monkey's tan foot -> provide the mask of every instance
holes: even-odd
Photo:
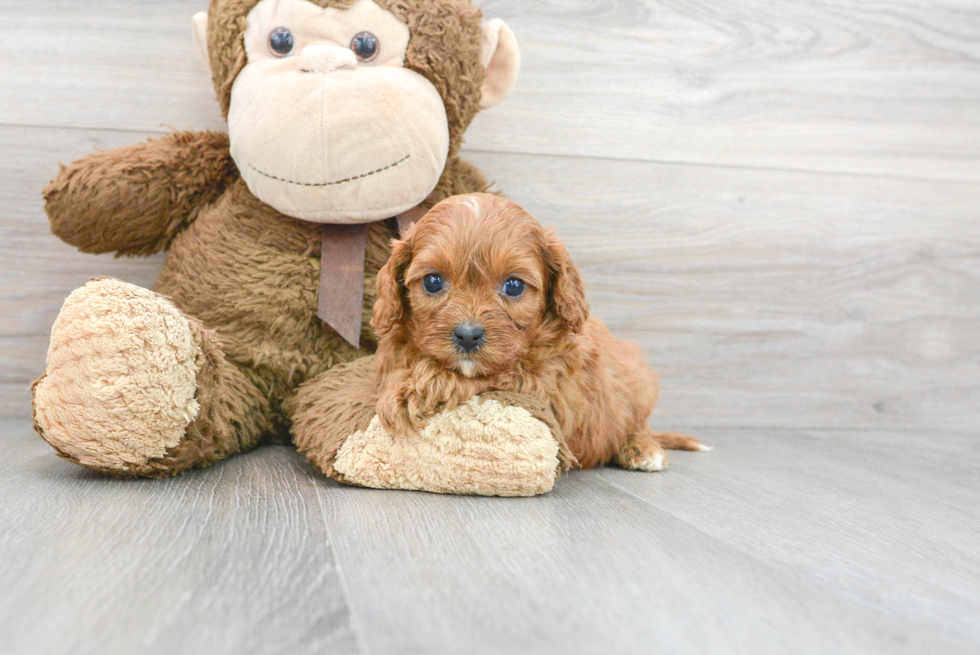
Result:
[[[616,462],[624,469],[652,472],[664,470],[668,462],[667,456],[662,446],[654,439],[650,433],[644,433],[630,437],[616,457]]]
[[[33,387],[35,428],[62,456],[90,468],[125,475],[176,448],[199,411],[197,377],[202,365],[202,353],[187,318],[167,299],[148,290],[117,280],[105,278],[90,282],[68,296],[52,328],[46,371]]]
[[[375,488],[419,490],[442,493],[507,496],[532,496],[550,491],[558,475],[574,463],[574,459],[565,448],[556,423],[548,410],[529,397],[505,392],[490,392],[474,398],[452,410],[440,412],[419,432],[408,434],[390,434],[383,427],[376,416],[367,428],[351,435],[339,450],[333,463],[334,476],[346,483]]]

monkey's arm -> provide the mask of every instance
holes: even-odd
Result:
[[[166,249],[179,231],[195,219],[199,210],[216,199],[239,175],[230,155],[227,133],[205,132],[180,132],[118,149],[94,153],[61,168],[60,173],[43,192],[52,232],[66,242],[85,252],[98,253],[117,251],[120,255],[147,255]]]

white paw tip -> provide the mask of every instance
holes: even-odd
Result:
[[[660,471],[664,469],[666,465],[665,459],[662,454],[655,454],[641,462],[640,469],[647,471]]]
[[[699,451],[708,452],[706,451],[711,451],[715,448],[713,446],[709,446],[704,444],[698,444],[697,449]]]

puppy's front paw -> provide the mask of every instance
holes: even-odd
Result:
[[[437,414],[441,406],[435,403],[430,399],[425,398],[417,393],[412,392],[406,395],[404,399],[404,414],[411,429],[418,430],[423,428],[429,423],[430,419]],[[451,409],[448,406],[444,409]]]
[[[422,399],[415,394],[409,393],[387,392],[380,397],[377,406],[377,413],[382,425],[386,430],[396,433],[407,433],[422,429],[427,423],[432,414],[427,412]]]

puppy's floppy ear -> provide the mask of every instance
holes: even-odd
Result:
[[[585,296],[584,285],[578,270],[572,261],[565,247],[550,228],[544,234],[544,259],[549,270],[550,282],[548,293],[548,311],[553,312],[566,326],[571,333],[580,333],[590,313]]]
[[[407,237],[400,240],[394,241],[390,258],[380,270],[377,277],[377,287],[378,297],[373,309],[371,325],[379,336],[386,334],[397,324],[405,320],[408,312],[408,300],[403,292],[404,286],[404,274],[412,255],[412,240]]]

